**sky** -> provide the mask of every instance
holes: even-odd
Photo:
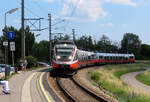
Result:
[[[76,38],[80,37],[83,35],[87,35],[87,36],[91,35],[94,40],[98,41],[101,37],[103,35],[105,35],[109,37],[112,41],[116,41],[118,42],[122,40],[124,34],[127,33],[133,33],[138,35],[142,42],[146,44],[150,44],[150,12],[149,14],[150,6],[150,0],[24,0],[25,2],[25,18],[45,18],[41,20],[41,28],[47,28],[49,27],[48,18],[48,14],[49,12],[52,16],[52,33],[61,33],[68,34],[72,37],[72,29],[75,29]],[[0,37],[2,34],[2,30],[4,27],[4,16],[6,12],[10,10],[15,8],[19,8],[17,11],[11,14],[7,14],[6,17],[6,21],[7,26],[14,26],[18,30],[21,26],[21,0],[1,0],[0,7]],[[50,30],[46,29],[40,32],[34,32],[35,35],[40,33],[40,36],[36,37],[36,41],[38,42],[42,40],[49,40],[49,31]],[[31,26],[30,22],[29,21],[25,21],[25,26]],[[39,27],[38,23],[36,23],[36,27]]]

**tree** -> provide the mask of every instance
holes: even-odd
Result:
[[[15,38],[13,39],[8,39],[8,42],[14,41],[15,43],[14,59],[15,63],[19,58],[20,60],[21,54],[21,30],[22,29],[18,30],[11,26],[11,27],[4,28],[8,30],[6,31],[14,31],[15,33]],[[32,54],[32,49],[33,45],[35,42],[35,40],[34,33],[30,32],[30,30],[28,26],[25,30],[25,42],[26,40],[25,44],[26,42],[26,47],[25,51],[27,56]],[[12,54],[10,50],[10,46],[8,46],[8,57],[9,61],[8,59],[9,62],[7,63],[12,63],[12,57],[11,59],[12,55]],[[5,36],[0,37],[2,38],[2,42],[5,40],[4,37]],[[3,51],[4,53],[4,47],[2,47]],[[3,33],[5,33],[4,31]]]
[[[28,27],[26,27],[25,32],[25,43],[26,53],[25,51],[26,55],[27,56],[32,55],[32,52],[33,46],[35,42],[35,38],[34,33],[30,32],[30,28]]]
[[[70,36],[66,34],[62,39],[63,40],[69,40],[70,38]]]
[[[75,42],[78,47],[78,48],[86,50],[94,50],[95,47],[94,46],[93,41],[91,36],[85,36],[85,35],[81,37],[80,38],[75,40]]]
[[[88,39],[87,43],[88,41],[88,47],[87,45],[88,49],[93,50],[94,50],[94,46],[93,41],[91,36],[89,36]]]
[[[97,47],[98,45],[98,51],[103,52],[110,52],[111,41],[110,41],[109,37],[105,36],[107,35],[102,35],[102,36],[98,42]]]
[[[121,42],[121,52],[126,53],[134,53],[136,56],[136,58],[140,58],[138,57],[140,54],[141,44],[141,40],[140,40],[138,35],[131,33],[127,33],[125,34],[124,35],[124,36]]]
[[[43,61],[49,61],[49,41],[43,40],[38,43],[35,43],[33,49],[32,49],[34,53],[33,52],[34,57],[38,58],[38,60]]]
[[[141,52],[140,52],[143,57],[143,59],[150,59],[150,45],[144,44],[142,44],[141,47]]]

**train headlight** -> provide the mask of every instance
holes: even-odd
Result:
[[[69,56],[70,61],[72,58],[72,56]]]
[[[60,59],[62,57],[58,56],[57,55],[57,59]]]
[[[67,44],[64,44],[64,46],[67,46]]]

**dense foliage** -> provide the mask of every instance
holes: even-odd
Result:
[[[125,33],[121,42],[112,41],[108,36],[104,35],[100,36],[99,41],[94,40],[93,41],[92,36],[88,36],[84,35],[79,38],[76,37],[75,42],[75,43],[78,47],[78,48],[90,51],[100,52],[105,53],[131,53],[135,54],[137,60],[138,59],[150,59],[150,45],[144,44],[143,45],[138,35],[131,33]],[[26,56],[32,56],[36,58],[37,58],[38,61],[44,61],[48,62],[49,60],[49,51],[50,53],[49,46],[49,41],[44,40],[39,42],[40,43],[35,42],[35,37],[34,33],[30,32],[30,31],[29,27],[26,27],[25,32],[25,45],[26,49],[25,50]],[[10,42],[11,41],[15,41],[16,50],[14,52],[15,64],[17,60],[20,59],[21,55],[21,30],[18,30],[13,27],[9,27],[8,26],[7,31],[14,31],[15,33],[15,39],[11,40],[7,40]],[[69,35],[65,35],[63,36],[58,36],[60,37],[55,36],[53,40],[53,44],[52,45],[58,40],[63,39],[63,40],[67,40],[71,38]],[[8,46],[8,58],[9,63],[12,63],[12,53],[10,50],[10,46]],[[0,43],[1,46],[0,47],[3,51],[4,53],[4,47],[2,43],[5,39],[4,40],[4,36],[1,36]],[[3,31],[4,35],[6,31],[6,27]]]
[[[27,62],[27,68],[35,67],[38,66],[37,61],[37,59],[31,56],[27,56],[26,58]]]

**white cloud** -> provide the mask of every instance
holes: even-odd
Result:
[[[86,16],[92,19],[93,20],[97,20],[100,16],[104,17],[107,16],[107,13],[103,10],[101,4],[102,6],[102,0],[65,0],[66,2],[66,4],[68,4],[70,8],[68,8],[68,9],[72,8],[70,4],[71,3],[72,3],[74,7],[78,7],[76,8],[77,12],[75,13],[82,15],[82,16]]]
[[[96,21],[97,20],[101,17],[106,17],[108,15],[106,11],[103,10],[102,5],[105,3],[110,3],[121,4],[130,6],[134,6],[138,5],[134,2],[132,1],[134,0],[65,0],[65,7],[63,4],[63,10],[62,8],[63,14],[67,14],[66,15],[70,13],[70,8],[72,8],[71,6],[73,5],[74,7],[77,5],[76,13],[82,16],[86,16],[92,20]],[[72,5],[71,5],[69,4],[73,4]]]
[[[66,15],[70,13],[69,5],[65,4],[64,3],[61,13],[62,15]]]
[[[133,6],[136,6],[137,4],[131,0],[104,0],[105,2],[109,2],[121,4]]]
[[[98,20],[101,17],[107,17],[108,15],[108,13],[104,10],[102,6],[103,6],[104,3],[108,3],[121,4],[129,6],[136,6],[137,4],[137,2],[133,2],[133,0],[42,0],[48,2],[48,3],[57,2],[61,4],[62,6],[62,10],[60,11],[60,15],[66,16],[71,15],[71,14],[74,9],[75,8],[76,8],[75,11],[76,15],[80,16],[81,17],[85,17],[86,15],[86,19],[87,18],[94,21]]]
[[[100,24],[100,27],[113,27],[113,25],[110,21],[110,23],[102,24]]]
[[[49,3],[51,3],[55,0],[43,0]]]

